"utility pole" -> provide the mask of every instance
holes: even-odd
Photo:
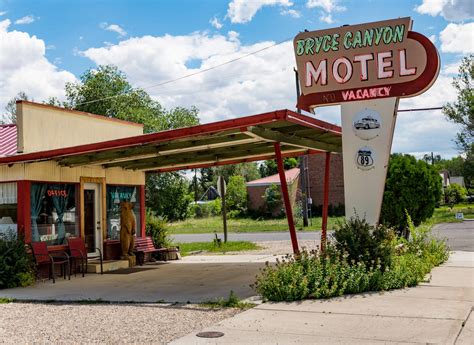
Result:
[[[301,183],[302,195],[303,219],[303,227],[308,227],[308,199],[309,195],[307,193],[307,182],[306,171],[305,156],[301,156],[299,159],[300,179]],[[296,88],[297,102],[300,95],[299,82],[299,78],[298,71],[294,67]],[[301,114],[301,111],[298,107],[297,112]]]
[[[220,176],[219,179],[218,183],[219,181],[218,187],[221,198],[222,204],[223,225],[224,235],[224,243],[228,242],[227,241],[227,223],[226,204],[226,200],[225,196],[226,194],[226,190],[225,181],[223,176]]]

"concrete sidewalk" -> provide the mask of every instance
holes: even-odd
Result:
[[[432,277],[429,283],[424,283],[417,287],[382,293],[372,293],[315,301],[310,300],[291,303],[266,303],[221,322],[205,331],[219,331],[224,333],[224,337],[212,339],[198,338],[194,333],[177,340],[171,344],[335,344],[383,344],[387,343],[410,344],[472,344],[474,337],[474,317],[472,313],[474,302],[474,252],[454,252],[448,262],[432,271]]]

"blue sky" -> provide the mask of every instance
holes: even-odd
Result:
[[[439,79],[432,89],[422,96],[402,101],[399,108],[437,106],[456,98],[450,83],[462,56],[474,52],[473,21],[474,10],[470,0],[414,0],[408,1],[356,0],[315,0],[293,1],[288,0],[168,1],[24,1],[0,0],[0,100],[0,110],[18,91],[24,91],[39,101],[51,96],[63,97],[64,82],[75,81],[86,70],[100,64],[115,64],[126,73],[133,85],[143,87],[172,79],[210,67],[295,36],[300,30],[311,30],[409,16],[414,20],[414,30],[432,39],[440,51],[442,68]],[[294,108],[294,82],[292,70],[295,63],[290,41],[234,63],[163,87],[146,90],[166,107],[195,105],[200,109],[202,122],[206,122],[269,111],[280,108]],[[431,151],[447,156],[456,154],[453,141],[457,128],[445,120],[440,112],[400,114],[395,135],[393,151],[420,154]],[[331,122],[340,123],[339,107],[332,107],[318,111],[316,116]]]

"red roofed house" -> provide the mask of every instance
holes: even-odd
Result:
[[[264,197],[266,189],[273,185],[281,185],[279,175],[276,174],[252,181],[246,183],[249,201],[248,206],[249,210],[256,211],[265,212],[265,201]],[[286,180],[288,185],[289,195],[292,206],[293,208],[295,206],[297,198],[299,183],[299,179],[300,171],[298,167],[285,171]],[[272,215],[276,216],[283,212],[283,203],[282,203],[272,211]],[[281,187],[280,188],[280,195],[281,193]]]

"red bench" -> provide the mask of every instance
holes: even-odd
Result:
[[[137,237],[135,240],[135,252],[137,256],[137,262],[139,265],[143,265],[145,261],[145,255],[149,253],[160,253],[166,262],[166,254],[169,250],[166,248],[156,248],[151,237]]]

